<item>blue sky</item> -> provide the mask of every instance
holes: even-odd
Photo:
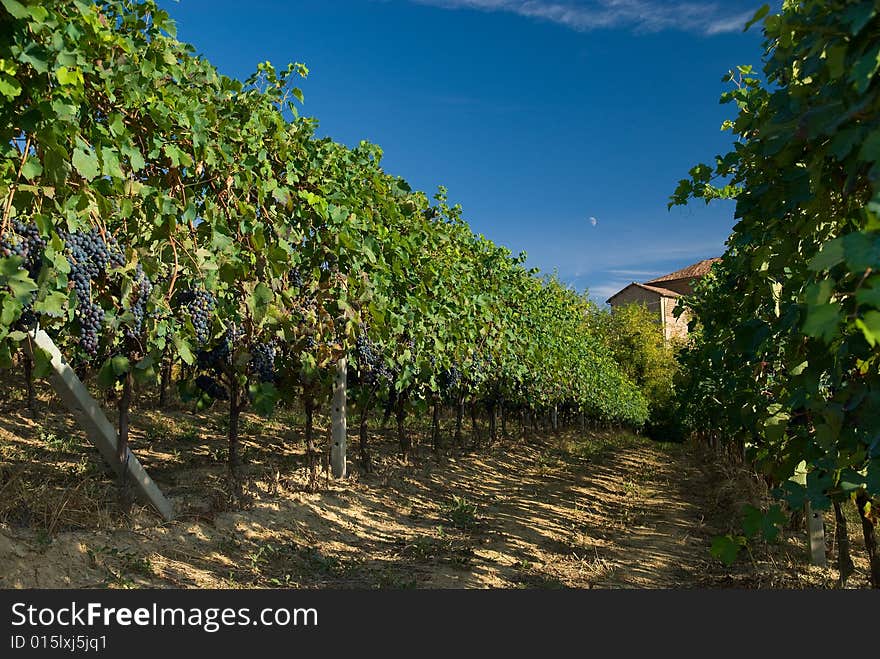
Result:
[[[264,59],[281,66],[291,61],[304,62],[312,72],[302,86],[306,99],[301,113],[319,119],[320,133],[352,146],[364,138],[384,148],[384,168],[428,193],[445,184],[452,202],[460,203],[472,228],[516,252],[527,251],[530,263],[602,301],[632,280],[644,280],[721,253],[733,222],[733,204],[697,205],[666,211],[668,197],[691,166],[728,150],[731,136],[718,129],[735,108],[718,103],[722,74],[739,64],[760,64],[762,49],[759,28],[742,33],[742,25],[762,3],[750,0],[337,0],[159,0],[177,22],[179,38],[191,43],[226,75],[244,78]]]

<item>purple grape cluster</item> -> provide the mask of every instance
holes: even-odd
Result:
[[[98,347],[100,331],[104,320],[104,309],[99,305],[87,300],[83,303],[78,302],[75,317],[79,323],[81,332],[79,340],[80,345],[86,353],[92,356],[96,355]]]
[[[228,365],[230,361],[230,342],[225,339],[216,346],[209,350],[199,350],[196,355],[198,367],[204,369],[221,370],[222,366]]]
[[[203,289],[189,289],[180,293],[178,301],[190,319],[195,330],[197,343],[202,346],[209,340],[212,321],[212,314],[215,307],[215,302],[213,296]]]
[[[42,264],[43,252],[47,243],[40,234],[38,227],[32,223],[26,224],[17,220],[12,224],[12,231],[6,233],[0,240],[0,258],[6,258],[16,256],[22,259],[22,266],[32,280],[37,281]],[[31,293],[30,299],[24,302],[23,313],[14,326],[18,329],[30,329],[36,325],[37,318],[31,307],[36,295]]]
[[[197,366],[200,371],[207,371],[196,378],[195,384],[213,399],[223,401],[228,400],[228,391],[218,378],[228,374],[228,370],[232,364],[232,359],[237,343],[241,341],[245,332],[234,323],[230,323],[223,338],[212,349],[203,349],[196,352]],[[270,344],[258,344],[251,356],[251,368],[260,375],[262,381],[273,381],[274,375],[275,341]]]
[[[244,330],[233,322],[228,325],[225,337],[227,342],[229,343],[232,349],[234,349],[236,344],[243,338],[245,333]]]
[[[108,242],[97,228],[93,228],[88,231],[74,233],[62,232],[61,237],[65,244],[65,255],[71,267],[69,278],[72,282],[77,303],[75,316],[80,326],[80,345],[88,354],[93,356],[97,353],[99,336],[104,319],[104,310],[91,300],[92,283],[104,275],[109,267],[121,267],[125,265],[125,255],[115,239],[111,238]]]
[[[69,261],[73,259],[71,266],[75,265],[85,273],[90,280],[95,280],[105,273],[108,267],[124,267],[126,260],[125,253],[119,246],[115,238],[110,238],[108,242],[98,228],[93,227],[90,231],[73,233],[62,233]]]
[[[460,386],[462,378],[460,368],[456,365],[455,365],[441,372],[440,382],[441,388],[441,395],[446,398],[450,398],[456,393]]]
[[[230,324],[223,339],[212,348],[208,350],[204,349],[197,351],[196,355],[198,367],[201,369],[212,370],[219,373],[223,372],[224,368],[231,366],[231,358],[235,343],[239,341],[243,336],[243,332],[233,324]]]
[[[277,343],[273,340],[268,342],[259,342],[254,344],[251,349],[250,369],[258,378],[260,382],[266,383],[275,381],[275,361],[277,353]]]
[[[228,392],[225,387],[212,377],[203,374],[198,376],[196,379],[195,384],[212,398],[214,399],[224,401],[229,399]]]
[[[133,301],[130,308],[133,318],[131,325],[124,328],[125,336],[131,339],[135,339],[141,336],[143,329],[143,324],[146,314],[147,303],[153,290],[153,284],[144,272],[142,265],[139,262],[136,267],[135,276],[135,286],[132,293]]]
[[[304,278],[299,268],[294,268],[290,270],[288,278],[291,286],[301,291],[304,288],[305,282]]]
[[[217,378],[227,372],[232,363],[232,356],[235,348],[235,344],[243,338],[244,332],[233,323],[228,326],[224,337],[212,349],[204,349],[197,351],[196,356],[198,369],[207,372],[199,375],[195,381],[196,385],[213,399],[223,401],[228,400],[228,392],[225,387]]]
[[[362,328],[362,330],[358,335],[355,346],[355,358],[364,383],[368,385],[373,385],[380,381],[387,381],[391,379],[391,374],[388,369],[381,354],[378,352],[376,344],[369,338],[366,328]]]
[[[46,245],[46,241],[40,234],[38,227],[33,223],[26,224],[17,220],[12,225],[12,231],[4,235],[0,241],[0,257],[5,258],[16,256],[22,258],[24,267],[32,279],[37,279],[42,262],[43,251]]]

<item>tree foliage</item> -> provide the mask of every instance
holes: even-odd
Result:
[[[652,411],[661,409],[670,403],[674,394],[673,384],[677,369],[675,354],[677,344],[665,340],[662,327],[656,314],[641,304],[628,304],[609,310],[596,310],[593,327],[623,371],[641,390],[649,402]]]

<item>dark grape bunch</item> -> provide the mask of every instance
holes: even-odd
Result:
[[[29,303],[22,313],[18,320],[14,324],[15,329],[28,331],[34,329],[37,324],[37,316],[31,308]]]
[[[195,384],[212,398],[221,401],[228,400],[228,391],[214,376],[228,375],[228,370],[232,364],[232,358],[236,343],[244,337],[244,332],[233,323],[229,325],[223,339],[209,350],[199,350],[196,354],[198,370],[207,371],[211,375],[203,373],[196,378]],[[250,370],[258,377],[261,382],[275,382],[275,371],[274,367],[278,348],[277,340],[273,339],[266,342],[256,342],[251,349]]]
[[[225,337],[227,342],[229,343],[232,349],[234,349],[236,344],[243,338],[245,333],[244,330],[233,322],[228,325]]]
[[[22,266],[32,280],[37,280],[42,263],[43,251],[47,243],[42,237],[36,225],[32,223],[26,224],[16,219],[12,225],[12,231],[5,234],[0,241],[0,258],[7,258],[13,256],[20,257],[23,261]],[[31,307],[36,295],[31,293],[30,299],[24,302],[24,307],[22,315],[15,323],[16,329],[31,329],[37,324],[37,318]]]
[[[126,263],[126,255],[124,250],[120,246],[116,238],[111,236],[109,240],[106,244],[107,253],[109,257],[109,264],[115,267],[124,267]]]
[[[359,365],[363,368],[367,367],[373,363],[375,359],[374,349],[374,345],[364,331],[358,334],[356,341],[356,357]]]
[[[179,296],[179,302],[190,319],[195,330],[197,343],[201,345],[205,344],[210,337],[211,317],[215,304],[213,296],[203,289],[191,289],[182,292]]]
[[[479,380],[482,379],[483,375],[491,370],[492,362],[491,357],[487,357],[482,355],[476,355],[472,357],[471,371],[475,379]]]
[[[376,344],[370,340],[366,329],[362,329],[356,340],[355,351],[356,360],[365,383],[369,385],[373,385],[383,380],[390,381],[391,375],[381,355],[378,353]]]
[[[221,367],[229,364],[231,354],[229,341],[225,339],[216,346],[209,350],[199,350],[196,355],[199,368],[222,371]]]
[[[205,374],[197,376],[195,384],[213,399],[223,401],[228,400],[228,393],[225,387],[220,384],[217,380]]]
[[[95,280],[105,273],[108,266],[123,267],[126,261],[124,252],[119,246],[115,238],[111,237],[108,243],[98,228],[93,228],[86,232],[69,233],[62,231],[60,235],[65,244],[66,254],[72,268],[80,271],[91,280]]]
[[[81,328],[80,345],[88,354],[94,356],[97,352],[100,332],[104,319],[104,311],[101,306],[90,301],[77,304],[76,317]]]
[[[304,288],[305,282],[304,278],[299,268],[292,268],[289,273],[288,279],[292,287],[300,290],[300,291]]]
[[[254,344],[251,349],[250,369],[258,378],[260,382],[266,383],[275,381],[275,372],[276,342],[273,340],[268,342],[259,342]]]
[[[455,392],[459,389],[462,380],[460,368],[456,365],[455,365],[443,371],[440,378],[441,390],[441,395],[447,398],[452,397]]]
[[[13,231],[6,234],[0,240],[0,257],[5,258],[16,256],[22,258],[24,268],[33,280],[38,277],[46,242],[42,237],[36,225],[32,223],[26,224],[17,220],[12,225]]]
[[[18,233],[17,230],[15,233],[11,232],[6,233],[0,240],[0,258],[8,258],[13,256],[17,256],[26,259],[27,249],[25,241],[20,235],[14,235]]]
[[[61,236],[64,241],[68,256],[73,258],[77,266],[85,272],[90,280],[95,280],[105,273],[109,266],[124,267],[126,260],[125,255],[115,238],[110,238],[109,243],[98,228],[94,227],[86,232],[68,233],[62,232]]]
[[[67,256],[71,267],[71,271],[69,277],[73,285],[74,292],[78,303],[84,303],[89,300],[91,291],[92,270],[89,266],[89,261],[85,250],[81,248],[77,241],[71,241],[67,247]]]
[[[200,350],[196,352],[197,363],[199,368],[205,370],[212,370],[217,373],[223,373],[232,363],[232,354],[234,349],[235,343],[243,337],[243,332],[233,324],[230,324],[223,339],[215,346],[209,350]]]
[[[153,289],[153,284],[144,272],[142,265],[139,262],[136,267],[135,276],[135,286],[132,294],[133,300],[130,309],[134,318],[131,325],[124,328],[125,336],[131,339],[136,339],[141,335],[148,301]]]
[[[108,266],[121,267],[125,265],[125,255],[114,238],[107,242],[99,229],[93,228],[86,232],[71,233],[61,232],[61,237],[65,244],[66,256],[71,268],[70,277],[77,302],[76,317],[80,326],[80,345],[89,354],[93,356],[97,353],[99,336],[104,319],[104,310],[91,300],[92,282],[104,275]]]

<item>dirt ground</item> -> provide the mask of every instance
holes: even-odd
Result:
[[[735,528],[736,508],[761,496],[747,474],[707,467],[708,461],[694,447],[658,444],[626,433],[607,431],[523,434],[479,451],[447,451],[439,458],[422,446],[408,465],[400,463],[390,434],[372,434],[376,471],[363,474],[353,460],[349,479],[337,483],[322,477],[320,492],[309,494],[297,415],[291,410],[268,422],[251,416],[245,418],[244,440],[251,501],[244,509],[232,510],[225,504],[223,414],[143,411],[134,416],[133,449],[176,507],[178,520],[166,524],[146,508],[119,509],[114,482],[68,416],[45,405],[38,423],[16,410],[22,406],[12,402],[0,419],[0,588],[116,587],[225,588],[276,587],[335,588],[555,588],[834,587],[835,570],[806,566],[801,534],[792,532],[778,545],[757,547],[728,569],[708,553],[712,537]],[[854,526],[850,533],[859,569],[847,586],[866,587],[867,579]],[[415,427],[415,437],[424,441],[427,428]]]

